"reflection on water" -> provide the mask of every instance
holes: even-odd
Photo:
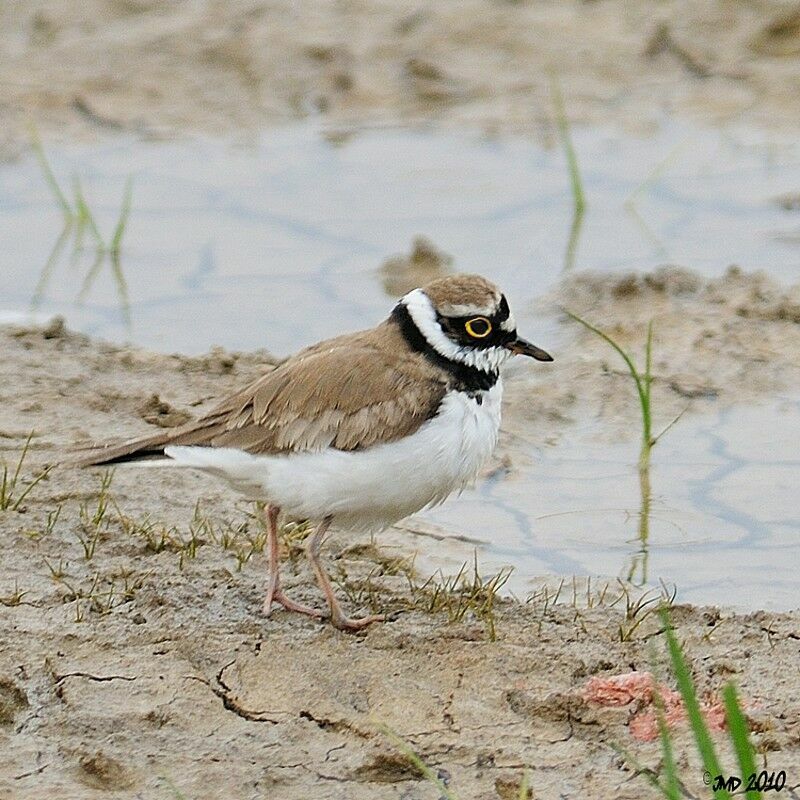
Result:
[[[33,151],[41,171],[41,176],[51,192],[53,201],[62,211],[63,225],[45,262],[31,299],[30,309],[33,314],[41,308],[49,284],[67,243],[72,243],[69,264],[74,273],[77,269],[84,274],[75,302],[77,308],[83,305],[106,260],[117,291],[117,298],[121,316],[127,330],[131,330],[131,316],[126,282],[122,271],[120,255],[122,241],[131,206],[132,183],[130,178],[126,181],[124,195],[118,220],[108,243],[104,239],[85,197],[80,178],[76,175],[72,175],[72,199],[68,198],[67,193],[50,165],[36,130],[32,125],[31,130]],[[91,236],[92,245],[86,247],[84,241],[87,231]]]
[[[69,265],[73,273],[83,274],[77,294],[74,301],[75,308],[83,308],[104,265],[106,265],[116,289],[117,303],[121,319],[128,333],[133,329],[127,285],[122,268],[121,259],[121,252],[119,248],[108,250],[102,240],[95,240],[92,246],[85,247],[83,241],[83,227],[80,221],[67,217],[41,272],[30,301],[30,310],[34,313],[40,311],[44,304],[55,270],[61,263],[65,248],[68,242],[72,243],[69,259]]]
[[[679,600],[752,608],[797,608],[800,567],[800,509],[796,490],[800,464],[796,444],[800,439],[800,399],[779,399],[754,408],[733,408],[709,415],[685,415],[653,451],[648,566],[652,584],[660,578],[677,585]],[[499,473],[455,502],[424,514],[424,520],[491,544],[484,551],[484,569],[488,572],[503,564],[519,565],[510,585],[523,595],[530,587],[530,577],[551,574],[625,576],[639,552],[639,488],[635,459],[636,441],[609,445],[590,425],[578,426],[554,447],[540,449],[530,463],[508,473]],[[450,568],[471,551],[468,546],[450,547],[437,553],[435,563]]]
[[[56,176],[78,175],[98,231],[115,231],[124,183],[131,176],[137,189],[119,258],[98,267],[96,250],[67,256],[74,230],[62,231],[63,218],[34,158],[0,166],[0,268],[4,277],[0,314],[34,308],[45,314],[63,313],[72,326],[108,339],[128,340],[163,351],[203,352],[214,344],[236,349],[266,347],[282,356],[320,338],[376,323],[385,316],[405,275],[387,275],[387,257],[408,252],[415,237],[425,235],[434,249],[412,248],[403,268],[411,275],[433,251],[444,260],[435,268],[481,272],[500,283],[513,300],[520,327],[532,341],[553,342],[556,323],[531,314],[534,300],[558,282],[567,263],[574,269],[645,270],[670,261],[716,276],[732,263],[794,282],[800,274],[796,213],[773,200],[800,187],[800,155],[796,142],[778,143],[743,133],[721,133],[668,126],[649,139],[622,139],[609,130],[571,130],[588,204],[584,215],[575,215],[563,151],[519,138],[488,139],[466,134],[368,130],[334,146],[310,126],[273,130],[245,146],[209,140],[151,143],[119,138],[82,146],[45,143]],[[789,440],[785,425],[800,433],[800,412],[794,400],[700,417],[687,415],[654,450],[649,497],[648,574],[677,583],[681,599],[763,607],[796,606],[800,524],[793,490],[800,467],[795,454],[776,450]],[[515,565],[514,585],[521,590],[535,574],[625,576],[640,553],[641,488],[636,473],[636,438],[609,446],[590,425],[575,425],[553,446],[527,449],[528,461],[499,472],[457,501],[423,515],[426,520],[486,542],[481,563]],[[464,548],[437,545],[437,554],[464,556]]]

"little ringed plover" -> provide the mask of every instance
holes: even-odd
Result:
[[[331,624],[342,630],[356,630],[384,617],[375,615],[353,620],[344,615],[320,560],[320,546],[330,524],[351,530],[378,531],[427,506],[436,505],[474,480],[496,445],[500,425],[502,386],[500,368],[514,353],[549,362],[552,356],[517,335],[515,320],[504,295],[495,285],[478,275],[452,275],[405,294],[385,321],[373,328],[323,341],[297,353],[193,422],[143,438],[93,448],[78,463],[87,466],[160,458],[219,477],[247,497],[265,504],[270,564],[264,611],[269,614],[273,605],[322,618],[321,611],[292,601],[281,589],[278,567],[278,519],[315,521],[318,525],[307,542],[307,555],[329,607]]]

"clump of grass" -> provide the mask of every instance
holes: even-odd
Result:
[[[246,514],[245,519],[238,522],[226,520],[217,523],[203,512],[198,501],[188,526],[188,531],[184,532],[176,526],[152,519],[148,513],[138,519],[125,513],[114,503],[119,522],[125,534],[143,541],[147,550],[152,553],[170,551],[179,555],[179,568],[183,568],[186,559],[196,559],[199,548],[209,543],[220,547],[234,558],[239,572],[255,554],[263,552],[267,537],[266,531],[255,516],[257,524],[252,524],[254,515]]]
[[[397,749],[419,773],[423,777],[436,787],[440,794],[439,800],[459,800],[458,796],[449,788],[449,781],[444,775],[442,770],[435,771],[418,755],[414,749],[389,727],[383,724],[378,724],[377,728]],[[529,783],[529,771],[524,769],[520,780],[518,798],[520,800],[528,800],[531,796],[531,789]]]
[[[81,502],[79,511],[81,530],[75,533],[84,551],[84,559],[89,562],[94,556],[98,544],[104,534],[107,530],[108,524],[106,517],[111,500],[109,491],[114,475],[114,470],[107,470],[102,474],[100,487],[95,508],[90,511],[88,504]]]
[[[336,573],[332,575],[332,579],[347,600],[355,607],[365,606],[370,609],[371,613],[378,614],[384,613],[391,614],[391,610],[387,607],[387,603],[380,586],[376,583],[376,579],[387,574],[381,565],[375,565],[363,579],[355,580],[350,579],[343,565],[336,564]],[[400,607],[408,608],[408,605],[401,602]]]
[[[33,541],[38,541],[50,536],[53,532],[56,524],[57,523],[63,508],[63,504],[59,504],[56,508],[47,512],[44,530],[36,529],[30,529],[23,531],[23,534]]]
[[[126,280],[122,271],[120,257],[123,239],[129,219],[132,199],[132,177],[126,180],[119,214],[108,244],[104,238],[88,203],[80,180],[77,176],[73,177],[71,199],[60,185],[50,164],[35,126],[30,125],[31,147],[40,167],[43,177],[64,217],[64,225],[48,257],[33,295],[32,306],[37,309],[42,300],[53,270],[67,241],[72,237],[72,260],[73,264],[84,249],[84,238],[87,231],[91,234],[94,244],[93,260],[83,279],[76,301],[79,305],[85,300],[108,255],[111,273],[117,288],[121,309],[126,322],[130,325],[130,307]]]
[[[264,521],[264,514],[245,512],[245,520],[237,524],[225,520],[221,525],[221,531],[220,542],[225,550],[231,553],[235,557],[238,572],[255,554],[263,553],[267,540],[268,533]]]
[[[470,615],[484,623],[488,639],[495,642],[496,636],[495,605],[500,591],[510,577],[512,569],[502,569],[494,575],[484,578],[480,575],[476,553],[471,572],[466,562],[455,576],[446,576],[440,571],[418,585],[413,580],[409,581],[412,598],[412,608],[429,613],[446,613],[449,624],[460,622]]]
[[[117,592],[120,599],[120,603],[126,603],[134,600],[138,591],[142,588],[146,579],[149,575],[149,572],[142,575],[137,575],[124,568],[111,576],[112,583],[116,586],[118,580],[121,585]]]
[[[640,626],[657,611],[673,605],[677,592],[676,586],[670,592],[663,582],[660,589],[654,589],[634,597],[628,590],[623,592],[625,603],[625,616],[619,627],[619,642],[631,641],[635,633]]]
[[[281,543],[290,561],[296,561],[302,558],[305,554],[305,547],[308,537],[312,534],[314,529],[312,524],[308,522],[295,523],[291,522],[282,527],[279,533]]]
[[[15,607],[21,605],[23,601],[23,597],[28,594],[28,590],[19,590],[18,582],[15,578],[13,592],[7,595],[0,595],[0,605],[8,607]]]
[[[0,480],[0,511],[19,511],[22,503],[39,482],[45,479],[53,467],[47,466],[32,478],[23,489],[20,481],[23,465],[29,451],[31,442],[34,435],[33,429],[26,440],[13,471],[9,467],[4,461],[3,465],[2,476]]]
[[[52,580],[64,590],[63,603],[67,604],[74,603],[74,621],[78,623],[83,622],[89,613],[105,616],[118,606],[132,601],[144,583],[146,575],[137,576],[126,570],[103,576],[98,570],[84,577],[75,578],[67,574],[65,564],[60,560],[56,567],[45,558],[44,561],[50,572]]]
[[[198,500],[194,509],[192,519],[189,525],[189,535],[185,545],[186,555],[190,558],[196,558],[199,548],[208,541],[214,541],[214,530],[212,520],[202,512],[200,500]]]
[[[182,551],[184,546],[176,527],[167,525],[151,519],[149,513],[138,519],[118,511],[118,519],[123,531],[126,535],[143,540],[146,550],[152,553],[160,553],[166,550],[177,552]]]
[[[57,581],[66,574],[65,563],[64,565],[63,559],[59,558],[59,563],[55,566],[44,556],[43,560],[48,569],[53,580]]]
[[[560,604],[564,607],[571,607],[574,613],[574,622],[583,626],[583,610],[600,607],[611,608],[622,607],[624,614],[618,626],[618,635],[621,642],[632,641],[643,623],[654,615],[660,606],[672,607],[678,590],[674,587],[670,588],[662,581],[659,586],[644,592],[619,579],[614,582],[604,582],[594,586],[590,578],[586,578],[585,587],[579,587],[579,580],[573,576],[571,592],[565,591],[566,579],[562,578],[556,587],[545,585],[541,587],[527,598],[526,604],[540,606],[539,630],[544,619]]]
[[[357,607],[366,606],[375,614],[407,609],[413,606],[405,599],[401,599],[397,608],[389,609],[380,585],[376,580],[386,576],[404,576],[410,588],[416,586],[413,559],[390,557],[381,552],[373,542],[350,545],[340,554],[339,558],[354,558],[375,563],[365,578],[356,580],[350,579],[344,567],[338,562],[336,566],[336,572],[332,577],[338,587],[351,604]],[[304,538],[303,530],[292,533]]]
[[[446,614],[448,624],[459,623],[470,617],[483,622],[488,640],[494,641],[497,635],[495,609],[499,593],[510,577],[512,569],[504,569],[486,578],[480,574],[476,555],[471,567],[466,561],[455,575],[446,575],[440,570],[421,582],[418,580],[412,559],[383,557],[372,544],[350,547],[343,555],[359,554],[376,564],[365,577],[352,580],[343,567],[338,564],[336,574],[332,578],[345,597],[355,606],[367,606],[372,613],[394,613],[413,610],[429,614]],[[401,596],[395,596],[388,602],[377,579],[384,576],[404,576],[409,590]]]

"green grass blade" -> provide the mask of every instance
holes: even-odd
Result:
[[[122,316],[126,326],[130,330],[132,327],[132,321],[127,284],[121,265],[119,251],[112,251],[110,257],[111,267],[111,271],[117,290]]]
[[[25,490],[13,504],[12,509],[14,511],[18,510],[20,506],[27,496],[40,481],[47,477],[52,468],[51,466],[47,466],[40,474],[36,476],[26,488]]]
[[[4,462],[3,469],[3,475],[2,482],[0,482],[0,510],[6,510],[10,501],[10,497],[8,493],[8,467]]]
[[[74,213],[72,207],[58,183],[48,161],[37,130],[34,124],[30,122],[29,129],[31,140],[31,144],[34,154],[38,161],[46,182],[56,199],[66,218],[74,218]]]
[[[563,267],[564,272],[571,271],[575,264],[577,251],[578,242],[580,237],[584,215],[583,210],[576,209],[573,218],[571,225],[564,258]]]
[[[98,248],[95,254],[94,260],[85,275],[76,299],[76,305],[81,306],[85,302],[94,283],[102,268],[105,253],[102,249]]]
[[[50,281],[54,267],[62,252],[73,226],[73,218],[65,216],[65,220],[64,225],[46,261],[36,285],[31,300],[31,310],[35,311],[39,308],[44,297],[45,291]]]
[[[119,218],[112,237],[111,242],[110,249],[112,253],[119,253],[121,246],[131,208],[132,194],[132,179],[130,176],[126,182],[121,209]]]
[[[653,325],[652,320],[648,324],[645,354],[645,370],[644,379],[646,403],[646,413],[643,412],[644,430],[643,437],[648,447],[652,446],[652,438],[651,433],[652,429],[651,410],[652,363],[652,351]]]
[[[748,776],[756,772],[753,748],[749,739],[748,726],[740,705],[735,687],[731,682],[723,689],[723,698],[726,711],[726,718],[730,736],[734,746],[739,766],[739,775],[745,782]],[[760,792],[750,791],[745,794],[746,800],[760,800],[761,796]]]
[[[582,214],[586,206],[586,202],[581,179],[577,158],[571,138],[569,123],[566,113],[562,94],[558,78],[553,74],[551,78],[551,90],[555,112],[557,128],[567,160],[574,206],[576,214]]]
[[[626,207],[633,207],[641,196],[652,187],[655,182],[660,178],[669,166],[673,163],[680,152],[690,141],[684,140],[675,145],[665,158],[655,166],[647,176],[637,185],[626,199],[625,204]]]
[[[689,721],[704,767],[713,777],[722,773],[713,743],[698,702],[694,686],[689,670],[671,624],[667,610],[662,608],[660,614],[664,626],[668,649],[679,690],[684,703]],[[714,793],[715,800],[730,800],[730,794],[724,790],[719,790]]]
[[[85,198],[79,178],[76,176],[74,179],[74,194],[79,224],[82,222],[88,226],[97,243],[98,249],[105,250],[105,243]]]
[[[665,788],[660,782],[656,774],[650,769],[646,767],[632,754],[616,742],[611,742],[609,746],[625,761],[632,765],[636,773],[646,778],[655,789],[670,800]]]
[[[621,357],[624,361],[631,375],[635,382],[643,415],[648,407],[647,398],[642,378],[640,374],[628,353],[615,341],[607,334],[584,319],[566,309],[562,309],[569,317],[582,325],[597,335],[609,344]]]
[[[419,771],[427,780],[435,785],[441,794],[442,800],[457,800],[457,797],[453,794],[439,777],[417,754],[407,743],[386,725],[380,724],[377,727],[394,745]]]
[[[172,793],[175,800],[186,800],[185,796],[175,785],[170,779],[164,776],[160,776],[161,780],[165,783]]]
[[[679,421],[689,408],[688,404],[680,413],[662,429],[659,433],[654,436],[652,440],[655,445],[661,438],[666,433]]]
[[[24,445],[14,473],[9,485],[9,498],[14,491],[24,462],[29,450],[30,444],[34,435],[34,430],[31,431],[26,440]]]
[[[519,796],[519,800],[529,800],[529,795],[530,791],[529,784],[529,773],[528,768],[524,769],[520,785]]]

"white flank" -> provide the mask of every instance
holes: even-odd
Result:
[[[418,329],[434,350],[446,358],[489,373],[497,372],[512,354],[506,347],[474,348],[462,347],[451,340],[443,331],[436,318],[436,312],[430,299],[421,289],[414,289],[401,299]]]
[[[396,441],[357,451],[328,450],[275,456],[256,456],[235,449],[182,446],[167,447],[165,453],[179,465],[198,469],[224,479],[235,489],[251,498],[276,503],[290,518],[315,520],[333,514],[336,526],[361,530],[380,530],[427,506],[441,502],[454,491],[459,491],[474,480],[496,445],[500,422],[502,384],[500,380],[489,390],[480,393],[482,403],[462,392],[447,393],[437,415],[423,424],[414,434]]]

